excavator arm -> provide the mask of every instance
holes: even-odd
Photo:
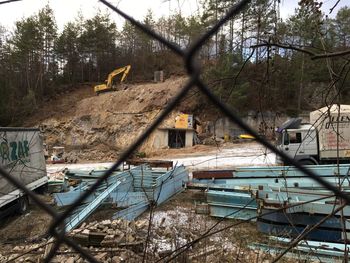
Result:
[[[121,84],[124,81],[128,74],[130,70],[131,66],[129,65],[126,66],[121,68],[119,68],[111,72],[108,76],[107,83],[107,87],[110,87],[112,85],[112,81],[114,77],[122,73],[123,73],[123,75],[120,82]]]
[[[123,73],[123,76],[121,78],[120,83],[123,83],[129,72],[131,68],[131,65],[128,65],[121,68],[119,68],[113,71],[109,74],[105,84],[101,84],[94,87],[94,90],[96,94],[100,94],[99,93],[108,91],[113,90],[112,83],[114,77],[122,73]]]

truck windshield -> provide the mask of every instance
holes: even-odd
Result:
[[[281,145],[283,141],[282,139],[283,137],[283,133],[279,133],[278,131],[277,136],[276,146],[277,145]]]
[[[283,144],[285,145],[289,145],[289,134],[286,132],[285,131],[283,138]]]
[[[290,132],[288,133],[289,137],[289,143],[291,143],[298,144],[302,142],[302,136],[300,132]]]

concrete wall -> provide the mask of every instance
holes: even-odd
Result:
[[[193,143],[194,131],[190,130],[187,130],[185,136],[185,147],[192,147],[193,145]]]
[[[273,137],[275,128],[279,126],[284,122],[290,118],[288,116],[276,113],[268,112],[262,113],[249,112],[247,116],[242,118],[244,122],[248,124],[251,127],[257,132],[261,134],[265,134],[268,137]],[[210,123],[208,129],[210,133],[215,134],[219,138],[223,138],[225,134],[229,135],[233,138],[235,138],[241,134],[246,132],[240,128],[237,124],[231,122],[227,117],[224,117],[219,119],[215,122]],[[304,116],[303,121],[308,122],[307,118]]]
[[[154,133],[152,145],[152,148],[157,149],[166,148],[168,145],[168,130],[163,130],[157,129]]]

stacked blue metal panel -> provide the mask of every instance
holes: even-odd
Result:
[[[238,168],[232,171],[232,178],[215,178],[215,171],[210,179],[210,172],[198,173],[189,185],[189,187],[206,189],[210,215],[218,217],[241,219],[245,220],[258,218],[258,229],[265,233],[282,236],[298,236],[308,226],[317,224],[323,218],[339,207],[339,203],[331,193],[325,190],[317,183],[306,176],[295,167],[282,166],[274,167],[256,167]],[[346,236],[350,236],[350,207],[345,207],[342,211],[329,218],[315,230],[310,232],[306,237],[314,240],[343,242]],[[316,174],[337,187],[341,183],[343,191],[350,191],[350,181],[348,177],[350,167],[348,163],[341,165],[327,165],[307,166]],[[200,178],[199,174],[205,174],[205,178]],[[286,208],[291,205],[294,208]],[[321,198],[322,200],[314,201]]]
[[[80,206],[75,209],[73,214],[66,220],[66,230],[68,231],[74,228],[84,220],[103,203],[112,203],[119,211],[114,214],[113,218],[121,217],[129,220],[133,220],[148,208],[150,204],[154,204],[159,205],[177,193],[183,190],[188,180],[188,171],[182,166],[176,167],[172,170],[168,171],[160,170],[153,170],[145,164],[123,172],[116,172],[106,179],[106,181],[98,187],[96,191],[87,198]],[[71,205],[102,175],[104,171],[95,172],[69,171],[70,175],[74,174],[73,177],[82,179],[80,184],[73,188],[68,192],[54,194],[56,204],[61,207]]]

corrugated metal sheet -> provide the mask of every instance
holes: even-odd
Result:
[[[145,165],[141,165],[130,170],[112,175],[90,196],[80,205],[66,222],[66,226],[67,232],[78,225],[90,215],[97,208],[103,203],[111,203],[116,205],[117,209],[126,208],[114,214],[113,218],[121,217],[129,220],[133,220],[148,208],[150,202],[156,202],[156,204],[161,204],[177,193],[185,189],[186,184],[188,180],[188,172],[183,166],[177,167],[169,171],[165,171],[153,170],[149,167]],[[58,193],[54,195],[57,206],[65,206],[70,205],[86,191],[95,181],[95,180],[88,177],[89,172],[76,171],[75,174],[79,174],[82,178],[88,178],[88,181],[83,179],[81,184],[65,193]]]

